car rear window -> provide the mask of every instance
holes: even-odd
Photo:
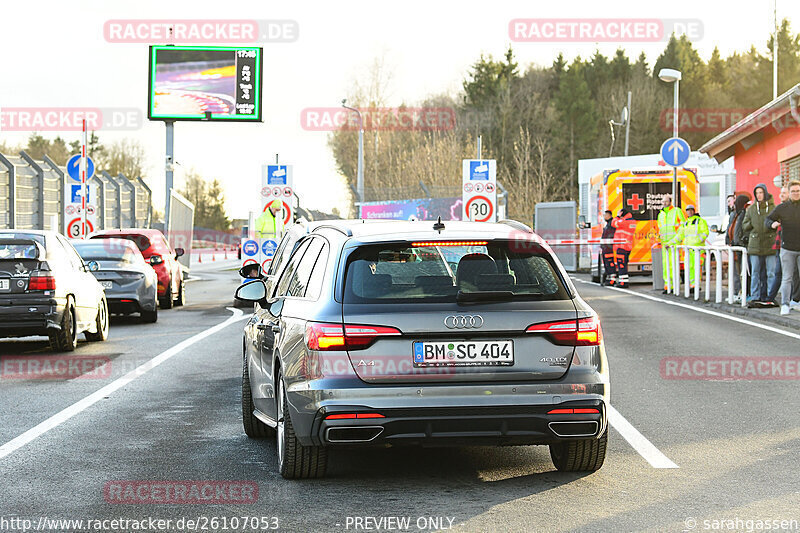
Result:
[[[77,241],[72,243],[75,248],[85,261],[93,260],[100,261],[116,261],[130,263],[138,263],[143,262],[141,254],[137,252],[134,246],[126,241],[105,239],[94,241],[90,240],[86,241]]]
[[[38,249],[34,243],[21,241],[16,243],[12,242],[0,242],[0,260],[33,259],[38,258]]]
[[[570,298],[549,252],[539,246],[520,247],[514,241],[496,240],[495,241],[396,243],[362,246],[353,251],[348,257],[345,276],[344,303],[456,302],[463,299],[471,301],[520,300],[562,300]]]
[[[112,235],[97,235],[90,238],[95,239],[125,239],[134,242],[140,251],[143,252],[148,249],[151,245],[150,241],[147,236],[136,234],[132,234],[128,235],[122,234],[116,234]]]

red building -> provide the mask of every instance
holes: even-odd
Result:
[[[757,184],[764,182],[777,201],[780,183],[786,184],[789,179],[800,179],[800,89],[799,84],[749,115],[703,145],[699,150],[720,162],[734,156],[734,166],[736,170],[736,190],[752,191]]]

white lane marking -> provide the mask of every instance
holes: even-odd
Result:
[[[609,422],[642,457],[654,468],[680,468],[668,458],[659,450],[631,424],[612,406],[608,404],[607,411]]]
[[[655,468],[679,468],[676,464],[671,461],[630,424],[616,409],[609,405],[608,410],[609,422],[628,442],[631,446]],[[629,290],[616,287],[605,287],[605,288],[654,301],[693,310],[699,312],[745,324],[800,340],[800,335],[730,315],[696,307],[691,305],[667,300]],[[600,286],[600,284],[571,277],[575,281],[586,284]]]
[[[701,308],[688,304],[666,300],[656,297],[627,289],[623,289],[616,287],[604,287],[607,289],[618,291],[631,295],[670,305],[676,306],[687,309],[737,322],[745,324],[771,332],[780,334],[800,340],[800,334],[783,330],[724,313],[717,312]],[[599,287],[600,285],[596,283],[583,280],[576,278],[572,279],[581,283],[594,285]]]
[[[244,315],[241,309],[227,307],[234,314],[224,321],[206,330],[180,342],[107,385],[80,400],[1,446],[0,447],[0,460],[88,408],[100,400],[116,391],[187,348],[205,338],[218,332],[233,323],[249,317],[251,315]]]

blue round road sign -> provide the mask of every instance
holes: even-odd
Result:
[[[257,253],[258,255],[259,247],[258,243],[254,240],[248,240],[243,244],[242,249],[243,253],[248,256],[255,256]]]
[[[677,137],[673,137],[666,140],[662,145],[660,151],[660,155],[667,165],[675,167],[682,166],[688,160],[690,153],[690,148],[687,142],[681,138]]]
[[[81,181],[80,170],[80,161],[81,157],[79,154],[71,157],[68,161],[66,166],[68,174],[72,179],[79,182]],[[87,157],[87,174],[86,178],[87,180],[93,177],[95,170],[95,166],[93,160],[89,157]]]
[[[277,245],[277,241],[270,239],[263,241],[262,248],[262,253],[268,257],[272,257],[276,251]]]

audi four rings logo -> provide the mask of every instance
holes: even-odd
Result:
[[[451,329],[474,329],[482,327],[484,320],[482,316],[478,315],[450,315],[445,318],[444,321],[445,326]]]

